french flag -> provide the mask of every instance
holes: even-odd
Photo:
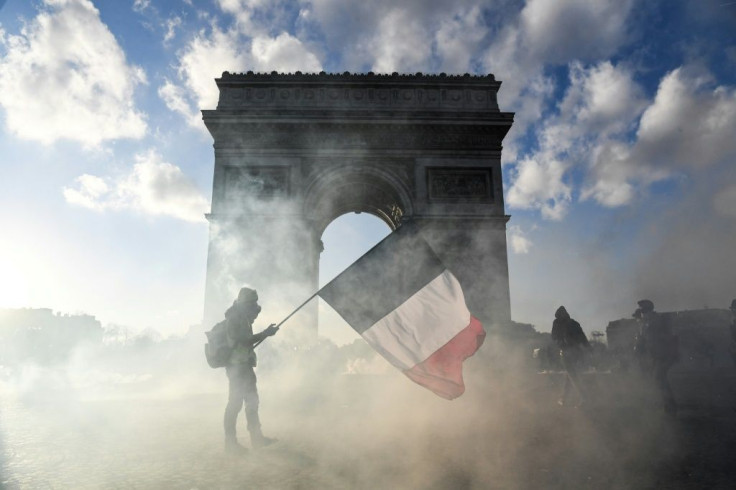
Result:
[[[466,305],[462,289],[458,281],[443,264],[412,223],[405,223],[370,250],[317,293],[382,356],[411,379],[442,397],[451,400],[463,394],[465,389],[462,373],[462,362],[475,353],[484,341],[485,335],[481,322],[471,315]]]

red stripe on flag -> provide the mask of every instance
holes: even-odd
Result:
[[[473,355],[483,343],[486,334],[480,321],[471,315],[470,324],[424,361],[403,372],[413,381],[429,389],[438,395],[449,400],[456,398],[464,393],[465,387],[462,375],[462,364],[465,359]]]

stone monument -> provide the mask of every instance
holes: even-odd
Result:
[[[430,244],[462,284],[470,310],[486,325],[510,325],[506,230],[501,168],[502,141],[513,123],[513,113],[499,111],[496,94],[501,84],[493,76],[401,74],[261,74],[224,74],[216,80],[220,93],[216,110],[202,110],[204,122],[214,139],[215,160],[212,201],[205,306],[205,326],[218,321],[242,284],[258,288],[265,311],[288,313],[317,290],[322,233],[333,220],[348,212],[365,212],[377,216],[393,230],[408,218],[418,223]],[[316,302],[291,320],[303,335],[317,335]]]

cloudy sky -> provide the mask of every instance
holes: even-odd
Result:
[[[514,126],[505,141],[503,159],[508,228],[513,319],[549,332],[554,309],[563,303],[588,331],[603,329],[609,320],[629,315],[640,297],[652,298],[659,311],[726,306],[736,295],[736,2],[725,0],[487,0],[0,0],[0,307],[47,307],[66,313],[87,312],[105,322],[178,334],[201,320],[208,234],[204,213],[209,210],[214,154],[199,111],[216,107],[217,89],[213,79],[223,71],[493,73],[501,82],[500,109],[516,113]],[[388,232],[384,224],[363,215],[341,219],[327,230],[323,275],[332,274]]]

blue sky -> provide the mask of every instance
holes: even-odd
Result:
[[[217,96],[214,78],[227,71],[492,73],[503,82],[499,96],[500,109],[516,113],[514,126],[504,142],[503,166],[508,227],[512,317],[548,332],[554,310],[563,303],[588,331],[604,329],[607,321],[629,315],[638,299],[649,297],[661,311],[727,306],[736,293],[736,3],[725,0],[680,1],[606,0],[530,0],[526,1],[358,0],[0,0],[0,307],[47,307],[66,313],[87,312],[105,322],[178,334],[201,320],[208,231],[203,215],[209,208],[214,154],[198,110],[215,108]],[[340,219],[326,231],[323,277],[334,273],[389,232],[377,219],[364,215]]]

